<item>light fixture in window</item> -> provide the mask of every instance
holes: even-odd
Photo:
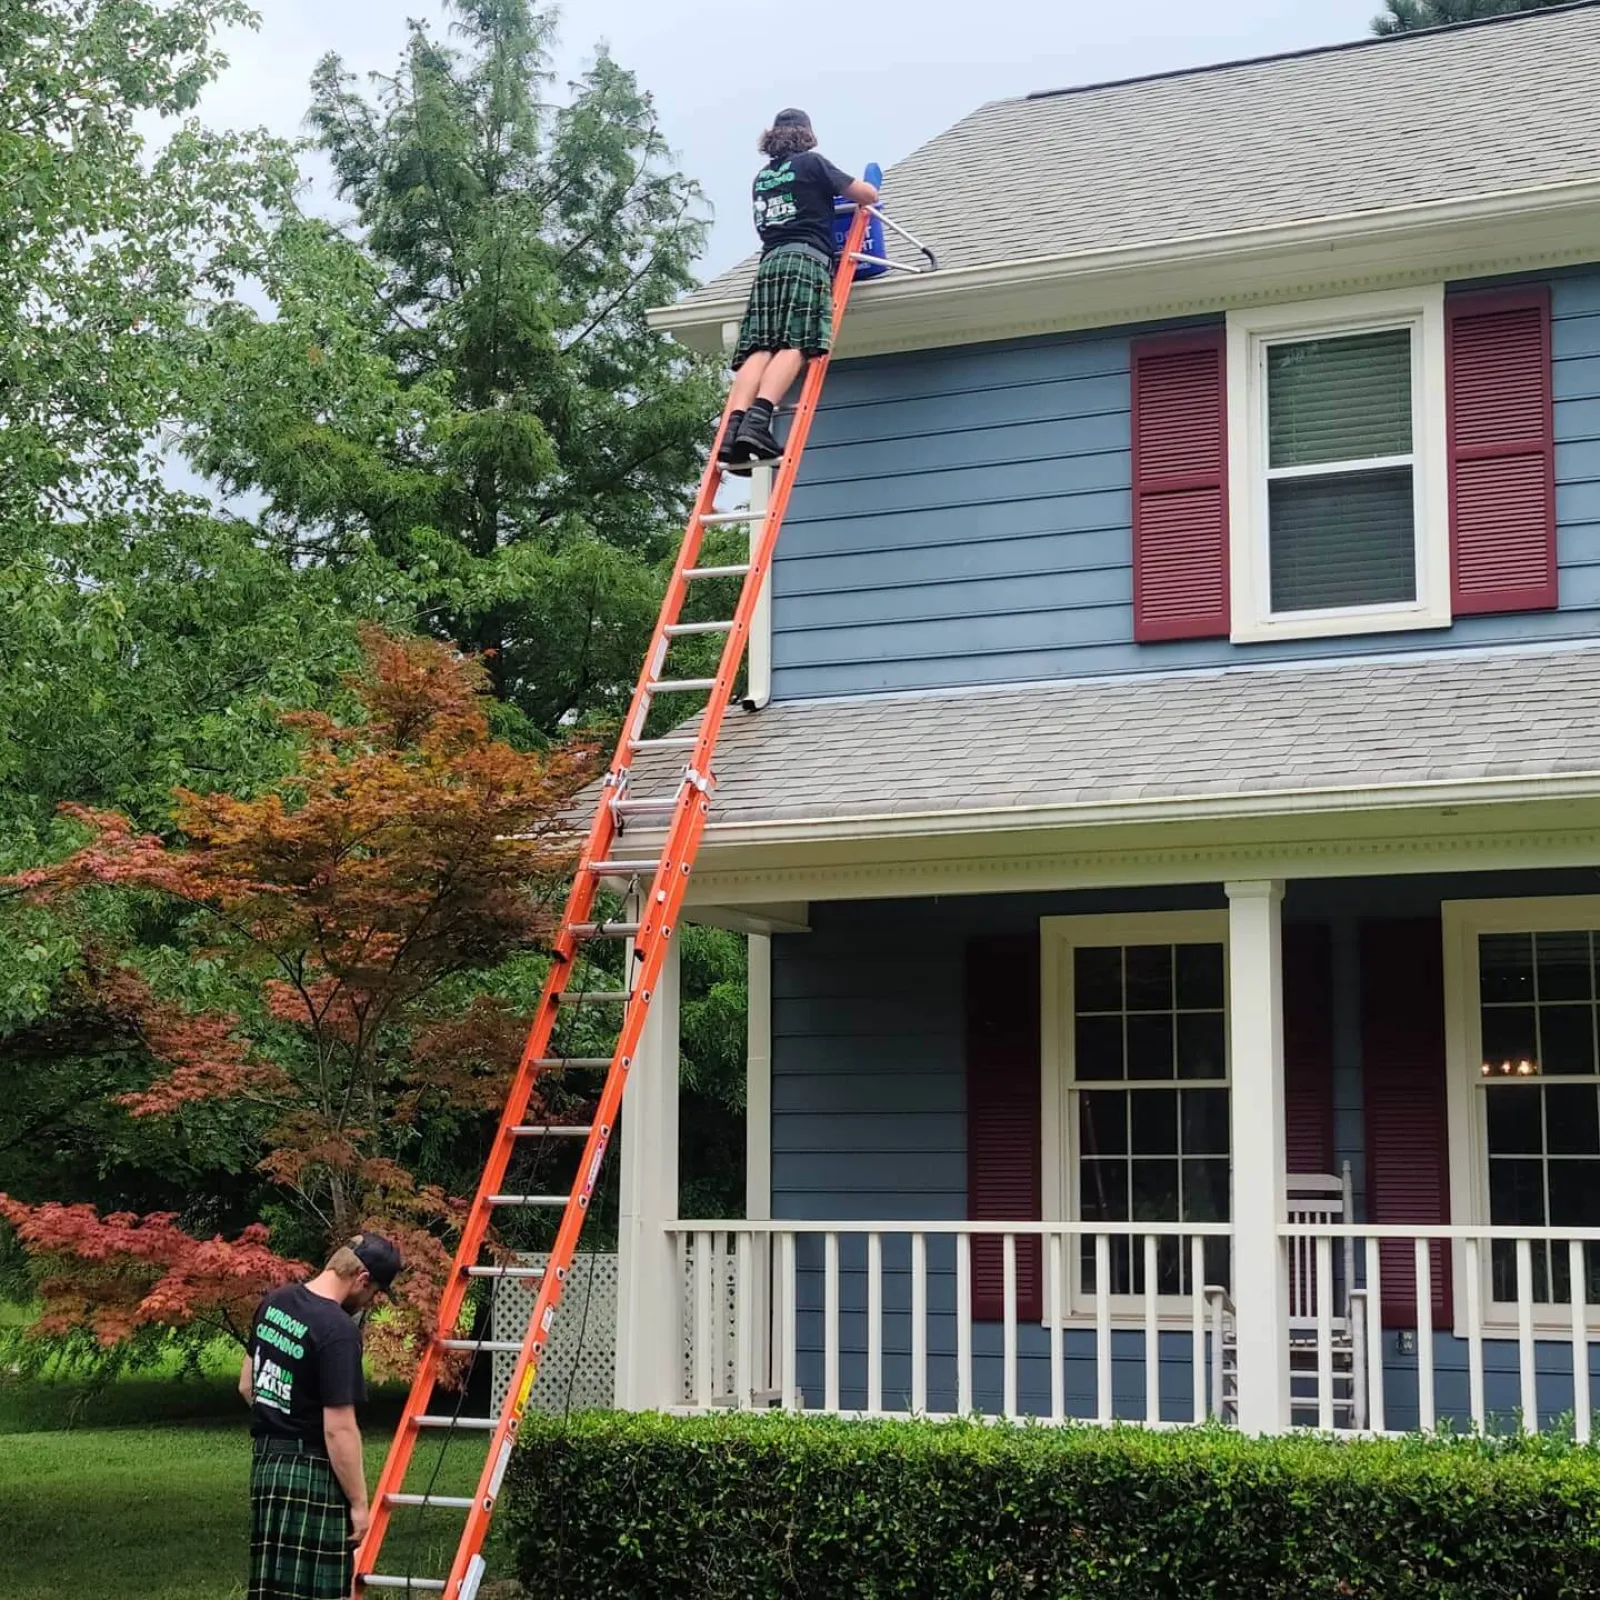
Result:
[[[1531,1077],[1540,1075],[1539,1065],[1535,1060],[1522,1058],[1515,1061],[1507,1059],[1497,1064],[1486,1060],[1481,1063],[1480,1072],[1483,1077]]]

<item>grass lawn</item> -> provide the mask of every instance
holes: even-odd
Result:
[[[82,1406],[82,1386],[61,1380],[0,1380],[0,1595],[6,1600],[241,1600],[247,1558],[249,1447],[244,1413],[229,1378],[123,1380]],[[397,1526],[386,1547],[385,1567],[431,1575],[442,1575],[460,1513],[408,1511],[411,1527]],[[368,1440],[368,1484],[375,1482],[399,1406],[397,1394],[376,1395],[363,1417]],[[475,1459],[469,1459],[472,1441],[445,1462],[436,1486],[444,1493],[468,1493],[482,1461],[480,1436]],[[412,1472],[406,1488],[420,1488],[429,1463]]]

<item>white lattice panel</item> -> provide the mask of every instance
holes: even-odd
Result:
[[[574,1258],[571,1276],[553,1326],[549,1348],[541,1364],[530,1399],[531,1409],[554,1413],[611,1407],[614,1393],[619,1277],[617,1256],[613,1254],[580,1254]],[[526,1330],[535,1300],[537,1280],[497,1279],[492,1338],[520,1340]],[[492,1372],[493,1408],[498,1413],[508,1391],[516,1357],[508,1353],[495,1353]],[[544,1265],[543,1253],[519,1257],[519,1265]]]

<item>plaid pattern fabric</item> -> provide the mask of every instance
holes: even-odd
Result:
[[[351,1543],[348,1503],[328,1460],[321,1456],[256,1452],[251,1475],[251,1532],[249,1600],[348,1600],[352,1590],[354,1547]]]
[[[832,335],[832,284],[829,269],[812,255],[781,249],[765,257],[760,264],[743,319],[732,364],[735,369],[754,351],[798,350],[811,357],[829,351]]]

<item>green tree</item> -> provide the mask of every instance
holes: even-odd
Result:
[[[1372,20],[1373,32],[1379,35],[1389,35],[1440,27],[1509,14],[1533,11],[1570,3],[1570,0],[1387,0],[1387,9]]]
[[[647,93],[603,51],[559,106],[546,93],[553,20],[524,0],[454,0],[456,47],[414,22],[401,65],[366,98],[336,58],[325,59],[314,78],[311,123],[355,217],[348,235],[295,219],[275,239],[268,274],[274,320],[235,302],[212,319],[214,391],[187,444],[199,469],[266,499],[265,527],[293,559],[335,567],[377,561],[391,590],[443,636],[485,655],[496,694],[539,734],[621,706],[636,674],[660,591],[659,564],[675,543],[718,403],[715,373],[648,330],[645,313],[688,289],[706,231],[699,189],[673,167]]]

